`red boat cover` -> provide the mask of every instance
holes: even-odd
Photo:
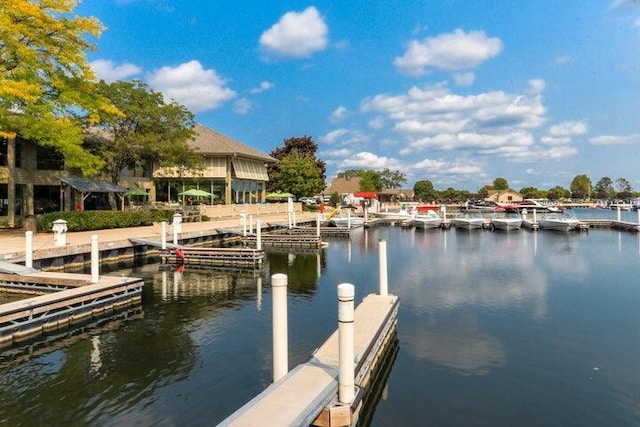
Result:
[[[377,193],[373,192],[354,192],[354,197],[367,198],[377,198]]]

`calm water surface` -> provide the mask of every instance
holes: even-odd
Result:
[[[322,252],[306,254],[271,253],[262,272],[225,272],[187,267],[183,272],[163,271],[160,265],[152,263],[108,273],[146,277],[142,306],[95,324],[23,346],[7,349],[0,355],[0,425],[105,426],[208,426],[217,424],[266,387],[271,381],[271,309],[270,274],[285,273],[289,276],[289,365],[303,362],[337,327],[336,285],[345,281],[356,285],[356,300],[376,291],[378,278],[378,239],[387,240],[390,291],[401,297],[398,329],[399,351],[383,394],[371,421],[371,426],[542,426],[640,426],[640,236],[634,233],[592,229],[584,233],[515,232],[419,230],[387,227],[356,231],[350,239],[335,239]],[[615,211],[577,211],[580,218],[594,218],[599,215],[615,218]],[[637,221],[637,213],[627,213],[630,221]]]

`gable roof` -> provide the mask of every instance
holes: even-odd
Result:
[[[85,193],[124,193],[128,191],[127,188],[114,184],[108,181],[95,179],[90,179],[79,177],[57,177],[58,180],[65,184],[66,184],[80,192]]]
[[[346,194],[355,192],[360,190],[360,185],[361,177],[352,177],[348,178],[340,177],[335,177],[332,181],[329,189],[330,193],[335,193]]]
[[[197,123],[194,128],[197,136],[188,144],[203,154],[218,155],[234,155],[261,161],[268,163],[276,163],[278,160],[270,156],[248,146],[238,141]]]

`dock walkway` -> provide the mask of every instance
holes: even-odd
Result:
[[[268,419],[268,425],[281,426],[297,426],[320,425],[313,423],[327,406],[336,399],[338,391],[339,369],[339,337],[337,329],[330,337],[312,356],[309,361],[298,366],[281,379],[270,386],[221,423],[220,426],[263,426]],[[382,354],[381,349],[395,330],[399,300],[397,296],[368,295],[355,310],[355,347],[356,367],[355,372],[356,386],[362,389],[367,387],[370,375]],[[353,408],[346,406],[350,416]]]

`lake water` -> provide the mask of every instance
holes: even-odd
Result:
[[[336,285],[348,281],[356,286],[356,301],[378,289],[378,239],[387,240],[389,290],[401,298],[398,327],[399,351],[370,426],[639,426],[640,418],[640,235],[606,229],[564,233],[522,230],[513,232],[438,230],[424,231],[391,226],[354,231],[350,239],[329,239],[329,247],[318,253],[296,254],[271,252],[262,272],[226,272],[188,267],[182,272],[164,269],[154,262],[108,273],[146,277],[142,306],[78,330],[4,351],[0,356],[0,425],[105,426],[211,426],[220,422],[271,383],[271,297],[269,279],[274,273],[286,273],[289,278],[289,360],[291,367],[307,360],[315,349],[337,328]],[[615,217],[616,212],[588,210],[576,212],[580,218]],[[637,214],[625,212],[629,221],[637,222]]]

